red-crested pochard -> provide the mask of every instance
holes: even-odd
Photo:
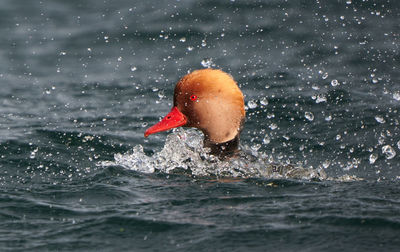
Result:
[[[184,76],[177,84],[174,91],[174,104],[172,110],[158,123],[147,129],[144,134],[145,137],[158,132],[164,131],[181,126],[186,127],[193,127],[197,128],[203,132],[205,137],[204,142],[204,146],[211,149],[211,153],[222,158],[233,154],[237,151],[239,143],[239,135],[245,120],[244,98],[242,93],[236,83],[230,75],[220,70],[214,69],[197,70]]]

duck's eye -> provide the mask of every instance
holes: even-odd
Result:
[[[197,100],[197,96],[195,95],[191,95],[190,98],[190,100],[195,101]]]

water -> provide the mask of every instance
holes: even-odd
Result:
[[[0,129],[0,246],[2,251],[77,251],[118,251],[122,250],[179,251],[310,250],[397,251],[400,245],[399,190],[400,166],[399,91],[399,3],[395,1],[337,1],[333,2],[259,1],[149,1],[145,3],[130,1],[10,1],[1,2],[0,13]],[[241,157],[223,162],[209,155],[201,144],[202,134],[193,130],[179,130],[143,138],[144,130],[170,110],[174,85],[178,79],[189,71],[207,67],[220,68],[232,74],[245,94],[247,119],[241,138]]]

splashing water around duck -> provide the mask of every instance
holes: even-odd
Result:
[[[159,172],[173,174],[183,174],[195,176],[227,177],[254,178],[277,178],[294,179],[317,180],[323,180],[327,178],[324,170],[309,168],[304,168],[298,165],[275,163],[273,157],[264,153],[255,151],[247,146],[241,146],[241,152],[236,156],[226,159],[221,159],[214,155],[210,154],[210,148],[203,147],[203,135],[199,132],[193,129],[186,129],[178,128],[172,133],[168,135],[163,149],[151,156],[147,156],[144,152],[142,145],[136,145],[130,153],[122,154],[116,154],[113,162],[101,162],[102,166],[117,165],[122,166],[129,169],[145,173],[150,173]]]

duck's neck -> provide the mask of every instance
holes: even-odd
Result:
[[[213,142],[207,138],[204,139],[204,147],[206,147],[211,149],[210,154],[212,154],[219,157],[220,159],[224,159],[228,157],[234,156],[238,151],[239,143],[239,134],[237,134],[233,139],[226,142],[221,143],[217,143]]]

